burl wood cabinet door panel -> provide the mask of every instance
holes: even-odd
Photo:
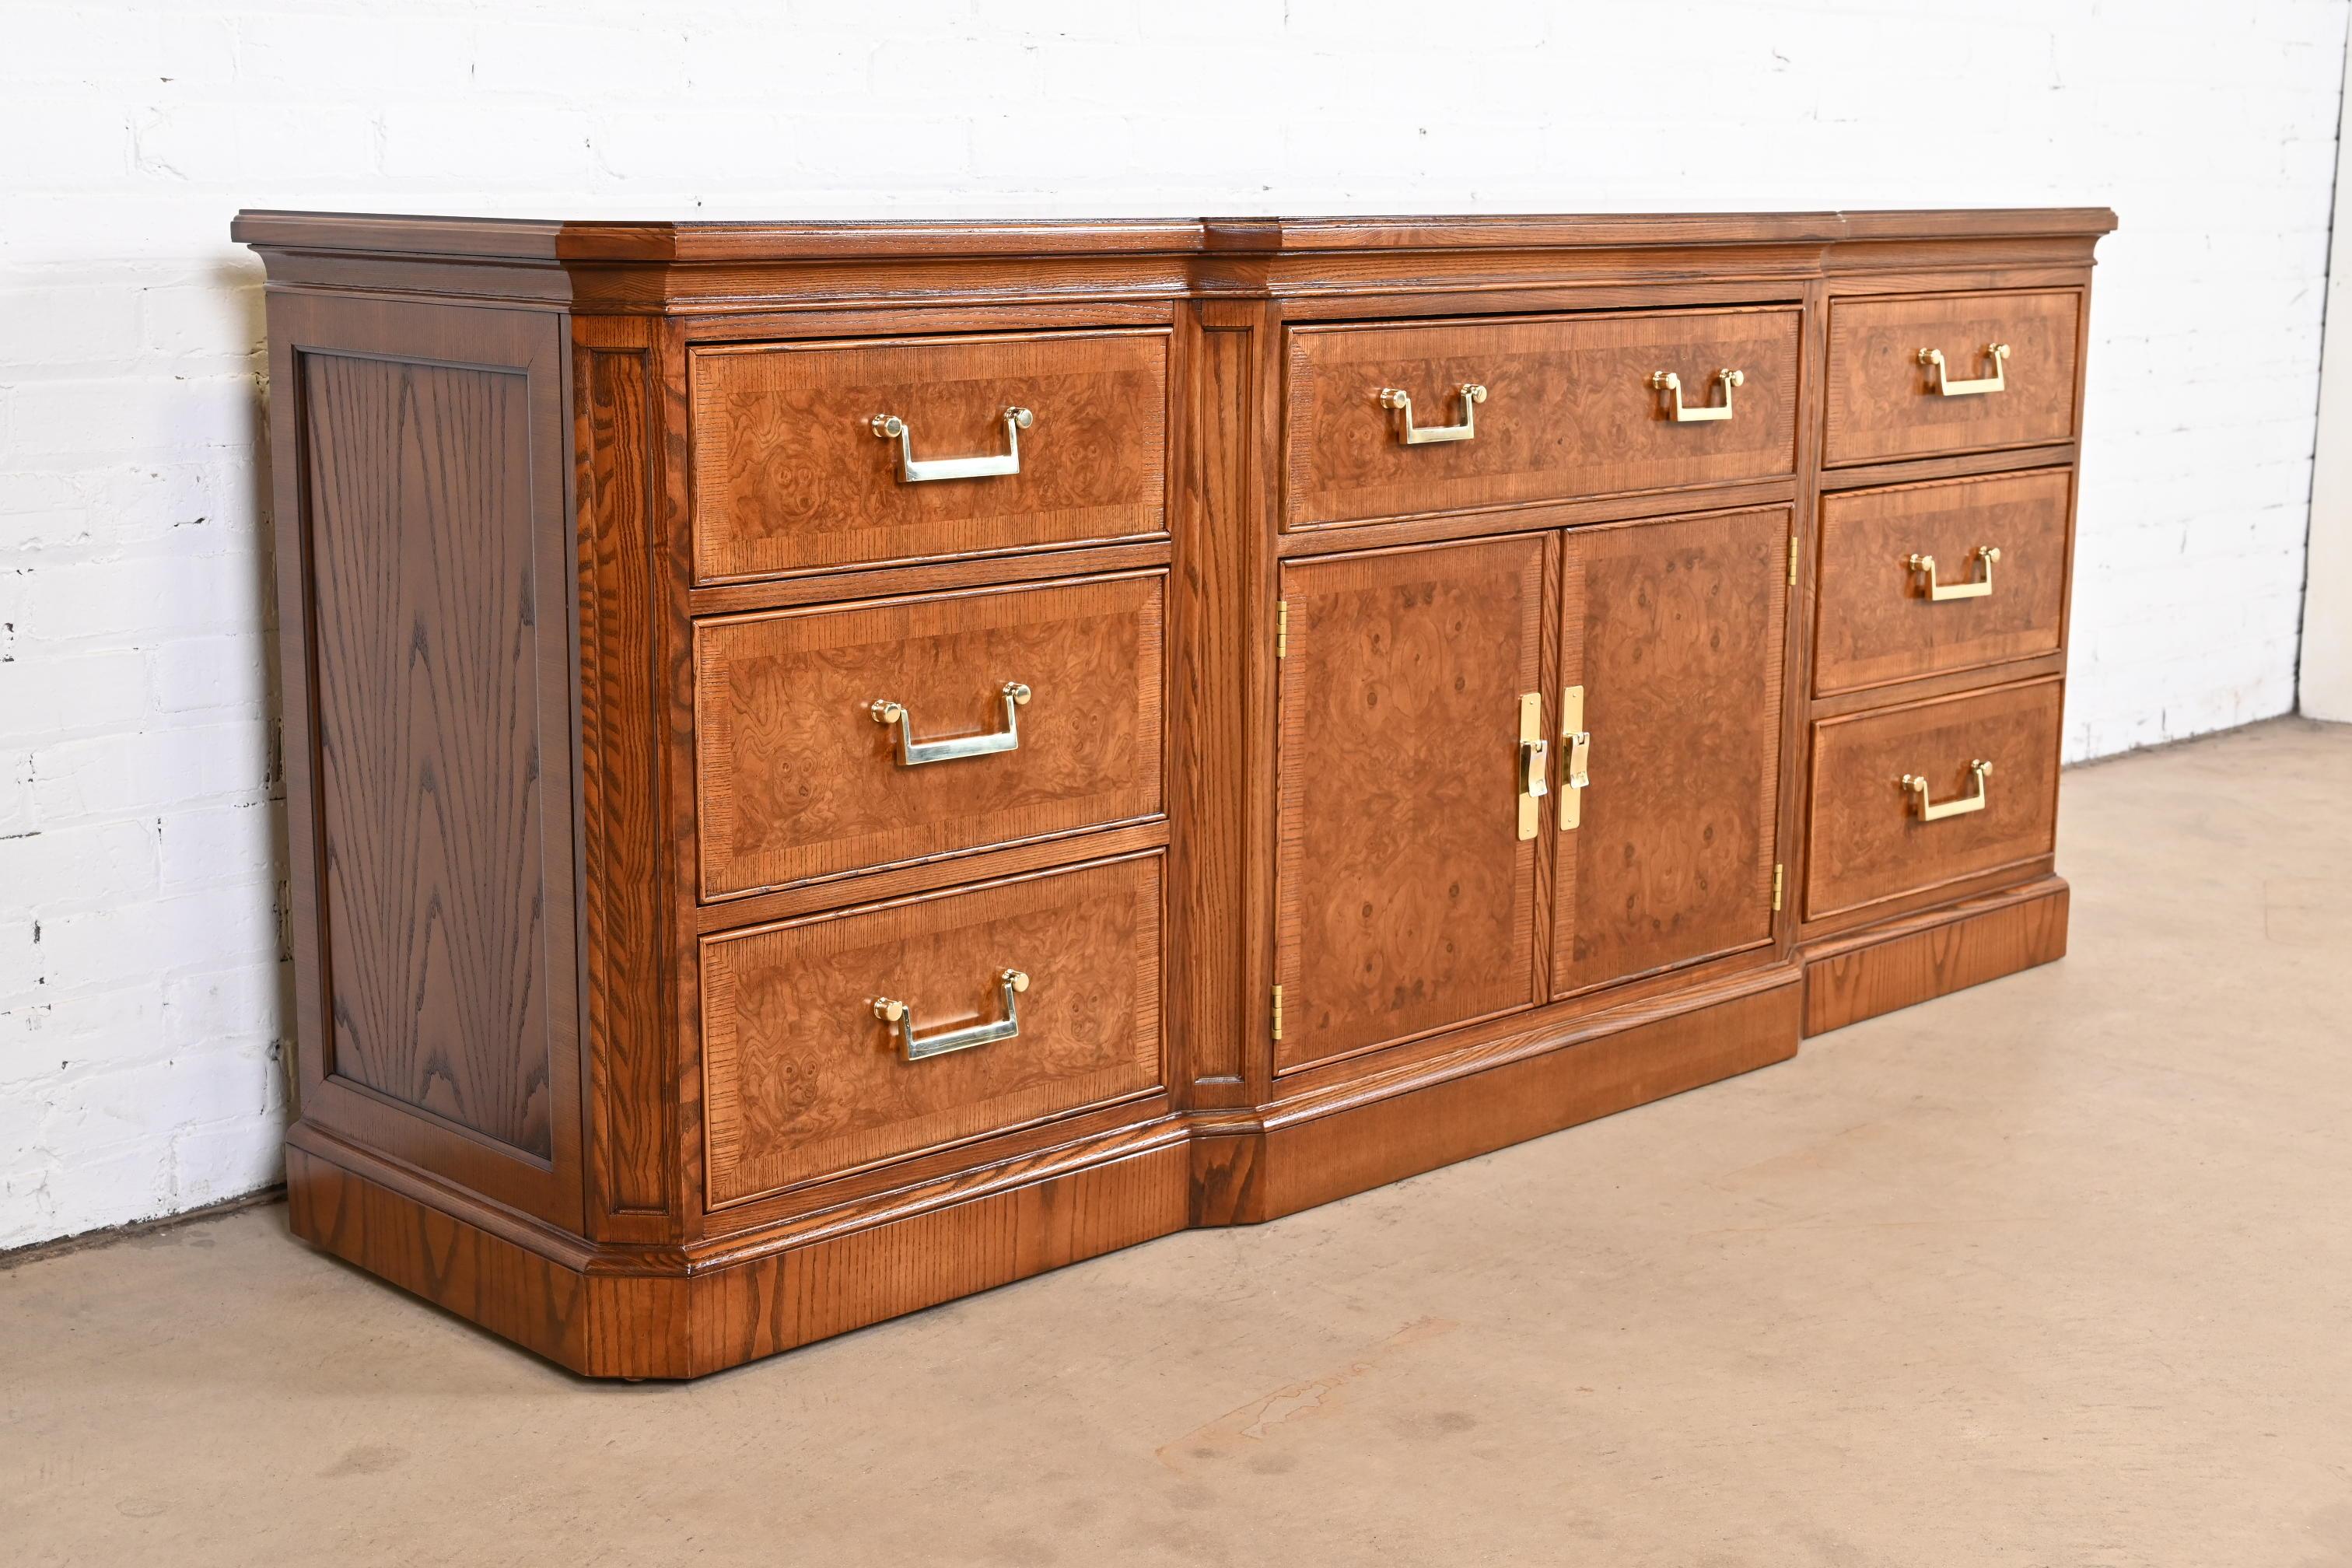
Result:
[[[1328,559],[1283,569],[1288,648],[1279,668],[1278,983],[1284,986],[1283,1030],[1275,1048],[1277,1069],[1291,1069],[1532,1003],[1535,840],[1519,837],[1521,696],[1540,691],[1548,536],[1529,536]]]
[[[1153,574],[707,620],[696,627],[698,793],[703,896],[709,900],[847,871],[1156,816],[1161,810],[1164,574]],[[960,737],[1006,749],[928,761],[919,747]],[[876,702],[897,704],[904,718],[877,722]],[[901,731],[915,742],[902,762]]]
[[[1168,331],[1161,330],[704,347],[689,359],[696,579],[711,582],[1150,535],[1163,531]],[[1017,471],[911,480],[902,476],[904,452],[922,465],[952,458],[1018,457]],[[904,439],[877,432],[876,419],[887,415],[901,422]],[[1006,413],[1017,407],[1031,416],[1027,427],[1008,427]]]
[[[2055,652],[2061,647],[2068,573],[2072,469],[2050,470],[1830,495],[1822,500],[1814,681],[1817,694],[1827,695]]]
[[[1554,884],[1553,993],[1560,995],[1764,942],[1771,933],[1790,511],[1778,509],[1568,533],[1563,554],[1561,687],[1580,689],[1581,728],[1590,737],[1586,788],[1569,781],[1576,703],[1559,691],[1556,826],[1561,837]]]
[[[805,1181],[1150,1091],[1161,1084],[1162,857],[1157,852],[704,939],[701,965],[709,1193],[713,1208],[750,1200]],[[1016,1035],[909,1060],[898,1025],[877,1015],[877,998],[906,1003],[919,1052],[943,1034],[1007,1018],[1005,970],[1026,976],[1027,988],[1010,996]]]
[[[2080,291],[2054,290],[1837,299],[1830,302],[1825,465],[1836,466],[2066,441],[2074,436]],[[2006,344],[1999,389],[1961,394],[1959,384],[1992,380],[1996,363],[1989,348]],[[1948,395],[1939,391],[1937,369],[1919,360],[1925,350],[1940,351]]]
[[[1807,915],[1818,919],[2046,855],[2053,849],[2061,742],[2062,683],[2051,679],[1825,721],[1814,726]],[[1904,783],[1906,776],[1926,783],[1926,795]],[[1992,765],[1980,780],[1973,770],[1979,761]],[[1948,811],[1979,798],[1978,810]]]
[[[1480,506],[1756,479],[1794,473],[1800,311],[1790,307],[1452,322],[1296,328],[1290,333],[1286,416],[1286,518],[1293,527]],[[1730,418],[1676,421],[1672,395],[1653,384],[1659,372],[1675,374],[1688,409],[1722,402],[1719,371],[1738,370]],[[1384,390],[1406,394],[1414,426],[1475,425],[1470,439],[1406,444],[1404,410],[1383,405]],[[1483,386],[1485,400],[1466,405],[1460,387]]]

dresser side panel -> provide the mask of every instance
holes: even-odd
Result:
[[[554,313],[278,293],[271,298],[288,771],[303,1116],[536,1217],[579,1226],[579,1011],[573,624],[562,331]]]

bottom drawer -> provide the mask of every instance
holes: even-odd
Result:
[[[1158,852],[705,938],[701,956],[709,1203],[713,1208],[761,1197],[792,1184],[1145,1092],[1162,1083],[1160,984],[1162,858]],[[902,1003],[896,1019],[882,1016],[877,1001]]]
[[[2063,685],[2052,679],[1842,717],[1814,726],[1806,915],[1815,920],[2045,855],[2053,848]]]

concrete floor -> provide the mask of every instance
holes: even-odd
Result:
[[[1193,1232],[687,1386],[586,1384],[289,1241],[275,1206],[0,1272],[0,1562],[200,1564],[1149,1563],[1746,1565],[2304,1565],[2352,1563],[2352,729],[2284,721],[2069,774],[2060,862],[2076,887],[2070,960],[1810,1043],[1794,1062],[1257,1229]]]

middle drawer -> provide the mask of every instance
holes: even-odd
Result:
[[[824,609],[780,611],[701,621],[695,629],[697,788],[702,896],[707,902],[836,874],[1154,816],[1162,810],[1164,574],[1158,572],[1022,587],[987,589]]]
[[[1814,679],[1816,694],[1824,696],[2056,652],[2062,645],[2066,595],[2073,470],[2054,468],[1831,494],[1822,500]]]
[[[1286,417],[1287,525],[1293,528],[1442,510],[1771,479],[1794,474],[1801,311],[1793,306],[1300,328],[1290,331]]]

